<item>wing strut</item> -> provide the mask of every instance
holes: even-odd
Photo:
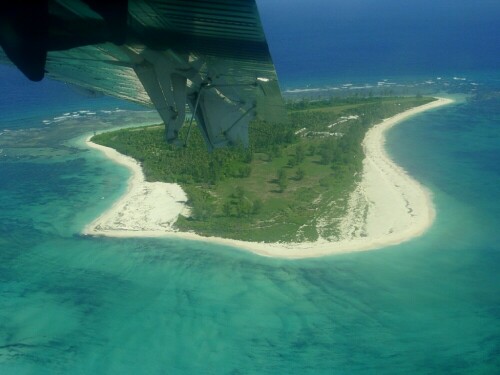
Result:
[[[178,72],[186,71],[187,61],[184,61],[180,58],[174,60],[163,54],[146,49],[140,55],[136,55],[138,63],[134,64],[134,70],[157,110],[165,125],[165,135],[168,143],[177,143],[179,131],[185,120],[185,111],[187,91],[187,76]]]

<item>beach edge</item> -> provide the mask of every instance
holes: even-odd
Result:
[[[452,99],[437,97],[435,101],[402,112],[375,125],[368,130],[363,141],[365,156],[363,163],[363,176],[349,200],[349,209],[341,224],[341,234],[336,241],[322,238],[314,242],[288,243],[273,243],[253,242],[215,237],[207,237],[189,232],[181,232],[174,229],[174,225],[179,215],[188,214],[189,210],[186,204],[187,196],[178,184],[155,182],[146,182],[140,164],[132,158],[119,153],[114,149],[96,144],[90,141],[91,136],[86,139],[87,146],[100,151],[111,160],[128,168],[131,172],[126,193],[115,202],[112,207],[86,226],[82,231],[82,235],[116,237],[155,237],[174,238],[212,243],[249,251],[262,256],[295,259],[316,257],[377,249],[405,242],[421,235],[432,225],[436,214],[432,201],[431,192],[414,179],[401,167],[390,158],[385,149],[385,133],[394,126],[415,115],[453,103]],[[370,209],[368,215],[361,214],[366,208]]]

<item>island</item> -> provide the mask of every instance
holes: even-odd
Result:
[[[96,135],[87,139],[86,143],[132,171],[127,191],[113,206],[84,229],[85,235],[124,237],[171,237],[214,242],[248,250],[261,255],[290,258],[303,258],[374,249],[400,243],[420,235],[432,224],[435,214],[429,191],[391,160],[384,148],[385,132],[393,126],[418,113],[451,103],[451,99],[417,97],[366,97],[332,98],[325,100],[301,100],[288,103],[289,121],[283,125],[253,121],[250,126],[250,146],[239,145],[208,152],[197,129],[184,127],[180,138],[186,141],[185,148],[165,144],[163,125],[123,129]]]

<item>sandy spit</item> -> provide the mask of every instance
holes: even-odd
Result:
[[[431,226],[435,216],[435,212],[430,192],[393,161],[384,149],[386,131],[404,120],[419,113],[452,103],[451,99],[437,97],[436,101],[408,110],[385,120],[371,128],[367,133],[363,142],[365,155],[362,179],[350,197],[348,211],[340,223],[341,235],[337,238],[322,238],[314,242],[290,243],[264,243],[250,242],[214,237],[206,237],[191,233],[176,231],[173,226],[179,215],[189,215],[189,209],[186,204],[187,196],[178,184],[155,182],[146,182],[141,167],[137,161],[110,148],[98,145],[90,141],[90,136],[86,141],[87,145],[102,152],[110,159],[129,168],[132,173],[128,183],[128,190],[111,208],[83,229],[83,235],[122,237],[170,237],[221,244],[250,251],[263,256],[286,258],[305,258],[376,249],[398,244],[421,235]]]

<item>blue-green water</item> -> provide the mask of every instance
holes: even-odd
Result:
[[[106,114],[44,126],[30,121],[21,130],[17,119],[14,129],[0,135],[0,374],[425,374],[496,374],[500,368],[500,234],[500,104],[498,79],[491,77],[465,95],[457,96],[456,104],[414,117],[388,133],[388,150],[409,172],[433,191],[437,212],[437,222],[426,234],[410,242],[380,250],[308,260],[288,261],[264,258],[231,248],[181,240],[88,238],[78,235],[82,227],[106,208],[124,191],[128,172],[93,152],[80,147],[82,141],[55,130],[69,127],[77,135],[97,126],[112,127],[125,118]],[[146,113],[126,112],[129,123],[152,121]]]
[[[84,225],[104,211],[124,191],[128,172],[81,146],[81,135],[118,126],[158,122],[158,116],[132,105],[106,98],[84,98],[63,85],[48,81],[36,85],[28,82],[11,69],[0,67],[0,375],[45,374],[397,374],[500,374],[500,77],[498,72],[500,1],[421,0],[417,2],[338,0],[257,0],[282,88],[290,95],[345,95],[443,93],[457,97],[456,104],[414,117],[388,133],[388,152],[414,176],[433,191],[438,219],[426,234],[402,245],[361,253],[306,260],[289,261],[263,258],[231,248],[179,240],[86,238],[79,235]]]

